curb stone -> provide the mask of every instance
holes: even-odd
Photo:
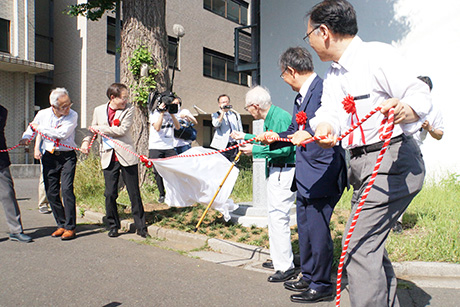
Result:
[[[157,226],[152,225],[148,227],[149,234],[153,237],[164,239],[178,243],[186,241],[190,249],[198,249],[203,247],[207,244],[213,251],[253,261],[258,261],[262,262],[269,258],[270,254],[268,249],[242,243],[239,243],[221,239],[211,238],[204,235],[184,232],[173,229],[162,228]],[[408,262],[392,262],[397,278],[416,277],[438,277],[460,279],[460,264],[433,262],[406,261]],[[86,210],[83,217],[91,222],[103,224],[105,218],[105,214]],[[135,228],[134,223],[128,220],[121,220],[121,227],[129,232],[135,232]],[[79,207],[76,211],[79,212]]]

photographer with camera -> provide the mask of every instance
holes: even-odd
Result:
[[[149,158],[151,159],[164,158],[176,155],[176,151],[174,149],[174,129],[180,129],[180,124],[175,115],[178,111],[179,101],[172,92],[167,91],[159,94],[155,94],[151,102],[149,102],[149,121],[150,125],[149,136]],[[155,178],[159,192],[159,197],[158,202],[163,203],[165,199],[165,191],[163,179],[154,167],[153,168]],[[155,104],[158,107],[154,108]]]
[[[216,128],[214,134],[213,139],[210,145],[211,147],[219,150],[224,149],[237,144],[236,140],[235,140],[229,135],[235,131],[243,132],[241,118],[237,112],[233,110],[230,104],[230,99],[228,95],[223,94],[218,97],[218,102],[220,110],[212,114],[212,125]],[[236,148],[231,150],[223,152],[222,153],[228,160],[232,162],[236,156],[239,148]]]
[[[196,139],[197,131],[192,127],[198,123],[192,113],[187,109],[181,109],[182,103],[180,97],[176,97],[174,102],[178,102],[179,108],[178,112],[176,116],[178,120],[180,125],[180,129],[174,129],[174,148],[177,154],[181,154],[191,148],[192,142]]]

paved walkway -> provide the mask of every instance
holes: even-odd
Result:
[[[4,216],[0,213],[0,306],[227,306],[297,306],[289,301],[290,291],[284,290],[281,284],[267,283],[266,279],[272,272],[261,267],[261,262],[267,258],[267,251],[252,246],[215,239],[208,240],[203,236],[149,226],[149,233],[162,239],[157,240],[139,241],[140,237],[128,233],[114,239],[108,237],[105,228],[95,223],[101,215],[87,213],[86,219],[79,219],[77,240],[66,242],[49,236],[56,229],[52,215],[39,214],[37,208],[37,179],[16,179],[15,183],[26,232],[33,237],[35,242],[26,244],[9,241]],[[398,291],[401,306],[460,306],[460,279],[455,275],[459,266],[455,265],[416,263],[396,266],[400,277]],[[342,307],[350,306],[346,289],[342,297]],[[196,250],[207,242],[213,251]],[[313,306],[335,306],[335,302],[324,302]]]

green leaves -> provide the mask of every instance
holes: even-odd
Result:
[[[129,60],[129,71],[133,74],[135,83],[130,87],[133,89],[134,96],[134,100],[137,105],[143,106],[147,106],[148,97],[150,92],[156,89],[157,83],[155,80],[156,75],[161,71],[157,68],[155,68],[155,63],[154,59],[152,55],[146,46],[141,44],[133,53],[132,57]],[[149,68],[147,76],[141,76],[141,68],[143,64],[147,64]]]
[[[68,6],[68,10],[63,12],[71,16],[83,16],[90,20],[95,21],[101,18],[105,11],[115,12],[117,0],[92,0],[87,3],[77,4]]]

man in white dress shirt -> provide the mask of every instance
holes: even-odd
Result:
[[[233,110],[230,104],[230,98],[227,94],[223,94],[218,97],[218,102],[220,110],[212,114],[212,124],[215,129],[212,142],[211,141],[210,147],[220,150],[236,145],[237,141],[232,138],[230,134],[235,131],[243,132],[242,123],[241,119],[240,114]],[[234,148],[234,149],[223,152],[222,153],[228,160],[232,162],[236,156],[238,152],[238,148]]]
[[[428,87],[417,79],[394,48],[389,45],[377,42],[365,43],[356,35],[358,30],[355,10],[351,4],[344,0],[326,0],[314,6],[308,14],[307,34],[305,38],[318,55],[322,61],[333,61],[325,76],[322,100],[322,105],[310,122],[316,136],[325,135],[329,138],[316,142],[325,149],[335,145],[337,136],[344,132],[346,128],[379,105],[383,106],[380,112],[371,117],[364,125],[342,141],[342,145],[351,153],[349,179],[354,189],[352,200],[352,211],[344,233],[344,239],[348,232],[352,218],[370,178],[380,150],[383,144],[379,129],[382,121],[392,106],[395,110],[395,125],[391,142],[387,152],[382,162],[374,184],[364,205],[349,243],[345,265],[348,277],[351,306],[400,306],[396,294],[396,278],[385,248],[385,242],[393,225],[415,196],[421,189],[425,174],[425,169],[420,150],[415,141],[410,135],[418,130],[431,108],[431,100]],[[356,110],[349,114],[344,110],[342,103],[348,94],[354,97]],[[292,140],[297,144],[304,140]]]
[[[78,118],[78,114],[71,109],[72,104],[68,92],[65,88],[56,88],[51,93],[49,97],[51,107],[38,112],[31,125],[34,129],[57,142],[54,142],[44,138],[40,149],[42,154],[43,175],[46,193],[48,199],[58,228],[52,235],[52,237],[59,237],[63,240],[67,240],[74,239],[76,235],[76,215],[75,198],[73,185],[75,174],[77,158],[74,150],[70,148],[59,145],[59,143],[65,145],[76,148],[75,137],[75,130],[77,126]],[[22,136],[21,144],[25,145],[29,143],[28,139],[32,136],[33,132],[29,126]],[[65,205],[61,202],[60,192],[62,189],[62,199]]]

